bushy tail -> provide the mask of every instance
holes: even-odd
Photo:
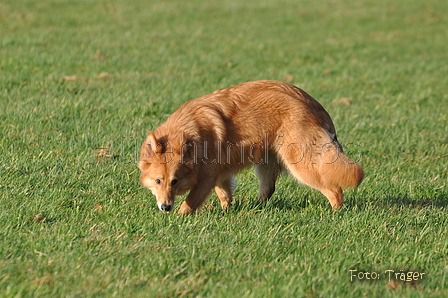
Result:
[[[348,158],[348,156],[342,153],[340,158],[341,162],[341,170],[345,173],[340,178],[340,184],[342,189],[349,188],[353,188],[358,187],[364,177],[364,172],[359,164]]]
[[[334,164],[328,165],[329,169],[326,170],[330,172],[333,184],[334,183],[343,189],[350,188],[356,188],[362,181],[364,176],[364,172],[361,166],[357,163],[352,160],[343,153],[341,151],[339,158]]]
[[[299,150],[292,150],[289,152],[285,149],[281,149],[280,157],[283,159],[284,165],[297,179],[305,184],[322,192],[328,199],[334,210],[342,207],[343,201],[343,195],[342,190],[348,188],[356,188],[362,181],[364,173],[360,165],[352,160],[343,153],[341,147],[338,142],[334,142],[317,148],[323,148],[315,154],[307,154],[301,162],[291,162],[297,160],[297,156],[303,156]]]

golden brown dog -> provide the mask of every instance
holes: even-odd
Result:
[[[333,123],[329,115],[318,102],[302,90],[292,85],[276,81],[263,81],[250,82],[220,90],[185,103],[154,131],[149,133],[141,148],[139,167],[141,171],[141,183],[152,191],[156,197],[159,209],[163,211],[170,211],[174,205],[175,197],[190,191],[179,210],[179,214],[188,214],[198,209],[214,188],[219,198],[223,209],[227,209],[230,205],[235,184],[234,175],[246,167],[254,165],[260,183],[258,200],[267,200],[273,194],[278,175],[284,169],[291,173],[298,181],[318,190],[326,196],[334,209],[340,208],[343,203],[342,189],[358,186],[363,178],[363,169],[344,154],[338,141]]]

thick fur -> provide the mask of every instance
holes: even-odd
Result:
[[[260,184],[258,200],[266,200],[273,194],[278,175],[284,169],[291,173],[298,181],[318,190],[325,195],[334,209],[340,208],[343,203],[342,189],[357,187],[363,179],[363,169],[345,155],[336,137],[336,132],[330,116],[320,104],[304,91],[292,85],[276,81],[263,81],[250,82],[220,90],[185,103],[154,131],[149,133],[142,145],[139,166],[141,173],[140,182],[154,193],[161,211],[169,211],[174,204],[175,196],[190,191],[178,212],[182,214],[188,214],[198,209],[214,188],[220,200],[222,208],[226,209],[230,206],[235,185],[234,175],[244,168],[254,165]]]

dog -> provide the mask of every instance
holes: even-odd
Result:
[[[149,132],[141,147],[138,166],[141,172],[140,179],[141,184],[152,191],[156,198],[159,210],[165,212],[172,210],[176,196],[190,192],[178,210],[178,214],[189,214],[196,211],[204,202],[214,188],[223,210],[230,207],[235,186],[235,175],[244,168],[254,166],[259,182],[258,200],[263,201],[271,197],[275,190],[275,183],[280,173],[284,170],[290,173],[300,182],[319,191],[326,196],[333,209],[340,209],[343,204],[343,189],[357,187],[362,181],[364,174],[361,166],[345,155],[337,138],[334,125],[329,115],[323,107],[307,93],[295,86],[277,81],[262,80],[250,82],[219,90],[185,103],[154,131]]]

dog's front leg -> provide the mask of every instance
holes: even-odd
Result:
[[[190,191],[186,199],[182,204],[178,212],[180,214],[188,215],[189,214],[196,211],[204,202],[210,194],[216,182],[216,178],[208,176],[210,177],[201,177],[201,179],[198,179],[199,181]]]

